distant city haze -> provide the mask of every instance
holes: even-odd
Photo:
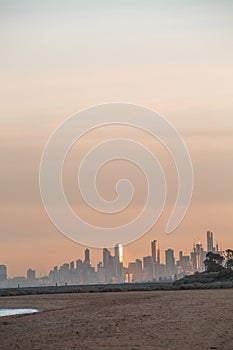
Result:
[[[102,259],[98,262],[97,266],[93,266],[91,262],[91,254],[90,249],[86,248],[84,252],[84,256],[78,258],[74,261],[66,262],[59,266],[55,264],[47,275],[39,276],[36,271],[30,268],[27,271],[26,275],[9,278],[6,265],[0,265],[0,288],[19,288],[24,287],[55,286],[105,284],[144,283],[150,282],[163,283],[170,283],[183,278],[188,275],[192,275],[198,272],[202,272],[206,270],[209,253],[223,258],[227,256],[227,251],[222,251],[218,243],[214,241],[214,235],[212,231],[207,231],[206,236],[206,245],[199,242],[194,242],[189,254],[184,254],[182,250],[179,250],[178,259],[175,258],[175,253],[173,249],[169,248],[165,250],[165,264],[160,262],[161,252],[159,243],[156,239],[152,241],[150,247],[150,254],[142,257],[137,257],[126,265],[123,258],[123,246],[118,243],[114,246],[114,250],[113,254],[109,249],[103,247],[102,254]]]
[[[91,132],[72,147],[64,165],[63,181],[67,198],[73,209],[89,222],[107,227],[126,223],[138,214],[145,200],[146,184],[142,173],[134,164],[123,161],[115,161],[105,166],[99,174],[97,185],[102,196],[107,199],[115,198],[115,184],[122,177],[130,178],[135,188],[135,196],[128,209],[114,216],[100,214],[87,207],[81,197],[77,187],[77,177],[78,167],[84,155],[97,142],[114,137],[130,137],[148,146],[161,163],[168,183],[168,194],[165,210],[156,225],[140,239],[125,247],[123,258],[124,264],[151,254],[151,241],[156,240],[160,242],[161,262],[165,262],[165,250],[171,247],[176,253],[175,259],[179,259],[178,253],[181,249],[184,255],[189,255],[193,243],[206,243],[206,231],[211,230],[221,249],[233,248],[233,188],[232,184],[233,172],[233,107],[232,103],[233,79],[233,24],[232,17],[233,1],[166,1],[158,1],[148,4],[125,1],[103,1],[99,4],[87,1],[60,1],[42,2],[15,1],[9,2],[2,0],[0,4],[0,31],[1,45],[0,66],[1,80],[0,127],[1,151],[0,240],[0,265],[7,265],[9,277],[23,276],[29,267],[43,277],[53,266],[76,260],[83,255],[84,247],[64,237],[51,223],[42,205],[39,189],[38,174],[41,155],[48,138],[54,130],[66,117],[92,105],[114,101],[135,103],[153,109],[168,119],[176,128],[188,146],[194,169],[194,188],[192,201],[187,214],[178,228],[170,235],[165,235],[165,227],[176,198],[177,190],[177,175],[173,162],[162,145],[147,134],[133,128],[107,127]],[[102,259],[102,249],[91,249],[91,262],[95,267]]]

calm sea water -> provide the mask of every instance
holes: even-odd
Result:
[[[0,309],[0,317],[7,316],[16,315],[25,314],[29,314],[38,312],[40,310],[34,309]]]

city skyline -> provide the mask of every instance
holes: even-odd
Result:
[[[110,250],[106,248],[102,248],[102,260],[95,264],[92,263],[91,258],[91,251],[88,247],[84,250],[83,259],[79,257],[71,261],[61,264],[60,267],[56,265],[52,268],[58,273],[61,269],[61,275],[63,270],[69,270],[77,269],[83,264],[90,267],[93,273],[98,272],[100,268],[105,268],[109,263],[110,259],[113,259],[110,275],[113,277],[108,278],[108,274],[105,270],[105,277],[101,276],[101,283],[114,283],[111,278],[114,278],[118,283],[122,283],[126,282],[126,279],[122,277],[123,269],[125,274],[129,274],[134,271],[138,263],[142,266],[144,274],[141,281],[151,281],[151,276],[156,273],[151,271],[153,265],[158,267],[157,277],[170,277],[176,274],[180,275],[182,278],[184,272],[189,273],[197,271],[201,272],[205,269],[203,263],[206,253],[210,251],[222,254],[223,250],[217,240],[214,240],[214,232],[209,230],[206,233],[206,239],[203,245],[201,241],[193,242],[193,246],[190,250],[188,254],[180,247],[179,251],[176,251],[170,247],[164,249],[165,260],[161,261],[161,251],[159,242],[156,240],[151,241],[149,255],[141,257],[135,257],[134,261],[124,261],[124,249],[120,243],[117,243],[114,248]],[[50,275],[51,271],[42,275],[30,266],[27,271],[26,278],[28,281],[43,278]],[[7,267],[0,260],[0,282],[2,275],[15,281],[25,278],[22,276],[9,276],[6,271]],[[177,263],[180,262],[183,272],[177,268]],[[94,284],[98,281],[96,276]],[[119,267],[115,262],[119,263]],[[162,276],[158,276],[160,272]]]

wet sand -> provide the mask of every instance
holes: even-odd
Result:
[[[0,308],[37,308],[43,311],[32,315],[20,315],[0,318],[0,349],[4,350],[27,349],[25,350],[59,349],[63,350],[102,349],[175,349],[179,350],[198,349],[216,349],[233,350],[233,289],[225,290],[162,291],[144,292],[102,293],[44,295],[5,297],[0,297]]]

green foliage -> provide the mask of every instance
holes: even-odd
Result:
[[[204,261],[205,267],[207,272],[217,272],[222,270],[223,268],[224,257],[219,254],[216,254],[212,252],[208,252],[206,255],[206,260]]]
[[[233,250],[229,249],[228,249],[224,252],[225,260],[226,260],[225,267],[230,270],[233,270]]]
[[[233,272],[233,259],[229,259],[226,263],[226,265],[225,265],[227,269],[232,270]]]

